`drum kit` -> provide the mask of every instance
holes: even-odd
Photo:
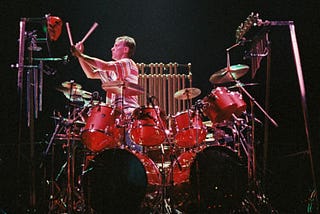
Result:
[[[216,87],[205,98],[197,100],[192,106],[191,100],[199,96],[202,92],[197,88],[186,88],[175,92],[174,98],[178,100],[184,100],[188,101],[187,110],[168,116],[151,100],[148,106],[142,106],[135,109],[130,116],[125,115],[121,109],[102,103],[99,95],[82,90],[81,85],[72,81],[63,82],[57,90],[63,93],[69,101],[71,107],[67,118],[57,115],[52,116],[58,123],[47,149],[46,154],[55,139],[66,140],[67,156],[67,163],[62,167],[66,168],[68,180],[66,201],[67,209],[84,211],[93,210],[100,212],[113,211],[134,212],[134,208],[138,213],[172,213],[214,210],[229,212],[240,209],[242,200],[247,189],[251,146],[251,129],[246,103],[242,96],[249,93],[243,90],[246,85],[238,81],[250,68],[244,65],[236,65],[226,69],[222,69],[214,73],[210,78],[210,83],[217,84],[236,82],[235,88],[241,90],[233,91],[226,87]],[[143,91],[140,86],[120,81],[101,85],[103,89],[118,94],[140,95]],[[125,145],[126,137],[136,144],[143,147],[143,151],[137,151]],[[74,150],[81,147],[81,159],[78,164]],[[51,204],[52,211],[58,205]],[[80,173],[75,170],[81,166]],[[51,193],[51,198],[54,198],[55,193]],[[205,117],[210,120],[204,122]],[[129,203],[128,207],[124,206]]]

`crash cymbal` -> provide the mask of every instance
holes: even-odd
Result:
[[[176,92],[175,91],[174,97],[175,99],[184,100],[192,99],[192,98],[196,97],[201,94],[201,90],[197,88],[186,88],[181,90],[180,90]]]
[[[127,96],[134,96],[139,95],[144,93],[144,89],[140,86],[137,84],[132,83],[125,81],[109,81],[111,82],[104,83],[102,84],[102,88],[107,92],[109,92],[120,95],[120,94],[124,94]]]
[[[240,83],[236,84],[232,86],[231,86],[227,88],[230,89],[237,88],[241,86],[241,87],[254,86],[259,85],[259,83]]]
[[[223,83],[232,82],[238,79],[246,74],[249,69],[249,66],[240,64],[236,65],[232,65],[228,70],[228,68],[224,68],[216,72],[210,77],[209,81],[214,84],[218,84]]]
[[[70,89],[72,87],[73,88],[80,89],[83,87],[79,84],[74,82],[66,81],[61,84],[61,85],[66,88]]]

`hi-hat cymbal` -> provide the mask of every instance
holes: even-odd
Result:
[[[140,85],[125,81],[112,81],[110,82],[104,83],[103,82],[102,87],[105,91],[120,95],[120,94],[124,94],[127,96],[134,96],[139,95],[144,93],[144,90]]]
[[[70,89],[71,88],[80,89],[83,87],[79,84],[74,82],[66,81],[61,84],[64,88],[66,88]]]
[[[55,89],[61,92],[65,95],[67,99],[73,100],[84,99],[91,99],[92,95],[92,93],[87,91],[76,88],[70,89],[71,88],[62,87],[58,87]]]
[[[223,83],[232,82],[238,79],[246,74],[249,69],[249,66],[240,64],[236,65],[232,65],[229,69],[227,67],[220,70],[211,75],[209,81],[214,84],[218,84]]]
[[[192,99],[192,98],[196,97],[201,94],[201,90],[197,88],[186,88],[181,90],[180,90],[176,92],[175,91],[174,97],[175,99],[184,100]]]

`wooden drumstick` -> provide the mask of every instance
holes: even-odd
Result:
[[[67,30],[70,43],[71,46],[75,45],[73,43],[73,42],[71,34],[70,27],[68,22],[66,22],[66,26]]]
[[[84,37],[81,41],[81,43],[84,43],[85,41],[95,29],[98,25],[99,24],[95,22],[93,25]]]

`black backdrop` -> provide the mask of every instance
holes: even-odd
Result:
[[[228,0],[224,1],[125,1],[77,1],[10,1],[1,5],[1,93],[2,97],[1,112],[1,142],[0,149],[1,189],[0,208],[13,211],[22,197],[21,207],[28,207],[28,182],[24,178],[23,189],[15,189],[18,176],[27,176],[28,161],[28,148],[22,148],[22,172],[17,173],[17,154],[16,147],[18,139],[19,116],[19,99],[17,93],[17,69],[11,68],[11,64],[17,63],[18,57],[19,22],[21,17],[42,17],[46,14],[58,15],[65,23],[69,21],[74,41],[80,40],[95,21],[100,25],[85,42],[87,54],[110,60],[111,55],[110,50],[116,36],[127,34],[134,37],[137,43],[135,61],[144,63],[159,62],[167,63],[171,62],[192,63],[193,86],[202,90],[199,100],[209,93],[212,89],[209,79],[213,73],[226,66],[226,49],[235,43],[235,30],[251,12],[258,12],[263,20],[294,20],[306,88],[310,136],[316,167],[319,162],[319,142],[319,86],[318,81],[319,57],[319,3],[314,1],[271,1],[265,2]],[[278,129],[270,124],[269,135],[268,164],[267,175],[263,178],[266,192],[275,208],[288,212],[300,212],[305,210],[307,197],[313,188],[308,154],[301,152],[307,150],[307,142],[298,81],[291,44],[289,28],[285,27],[272,27],[270,31],[271,48],[272,52],[271,61],[270,115],[279,125]],[[69,63],[65,64],[57,62],[48,64],[57,71],[54,75],[44,75],[43,109],[35,123],[35,141],[40,143],[36,150],[36,157],[40,157],[44,146],[41,142],[47,140],[53,131],[54,125],[51,117],[53,110],[65,111],[66,98],[53,88],[65,81],[72,80],[82,85],[85,90],[90,91],[101,90],[99,81],[86,79],[76,60],[71,57]],[[260,84],[247,89],[263,107],[265,98],[264,94],[266,75],[266,59],[263,60],[255,78],[251,79],[251,71],[240,80],[244,82],[256,82]],[[62,33],[58,41],[50,43],[52,57],[61,57],[69,54],[69,43],[64,24]],[[242,46],[231,51],[231,64],[251,64],[242,59],[244,51]],[[263,132],[258,130],[256,143],[261,150],[263,146]],[[256,108],[256,116],[264,122],[264,116]],[[258,158],[262,158],[263,152],[259,150]],[[24,123],[22,127],[27,130]]]

